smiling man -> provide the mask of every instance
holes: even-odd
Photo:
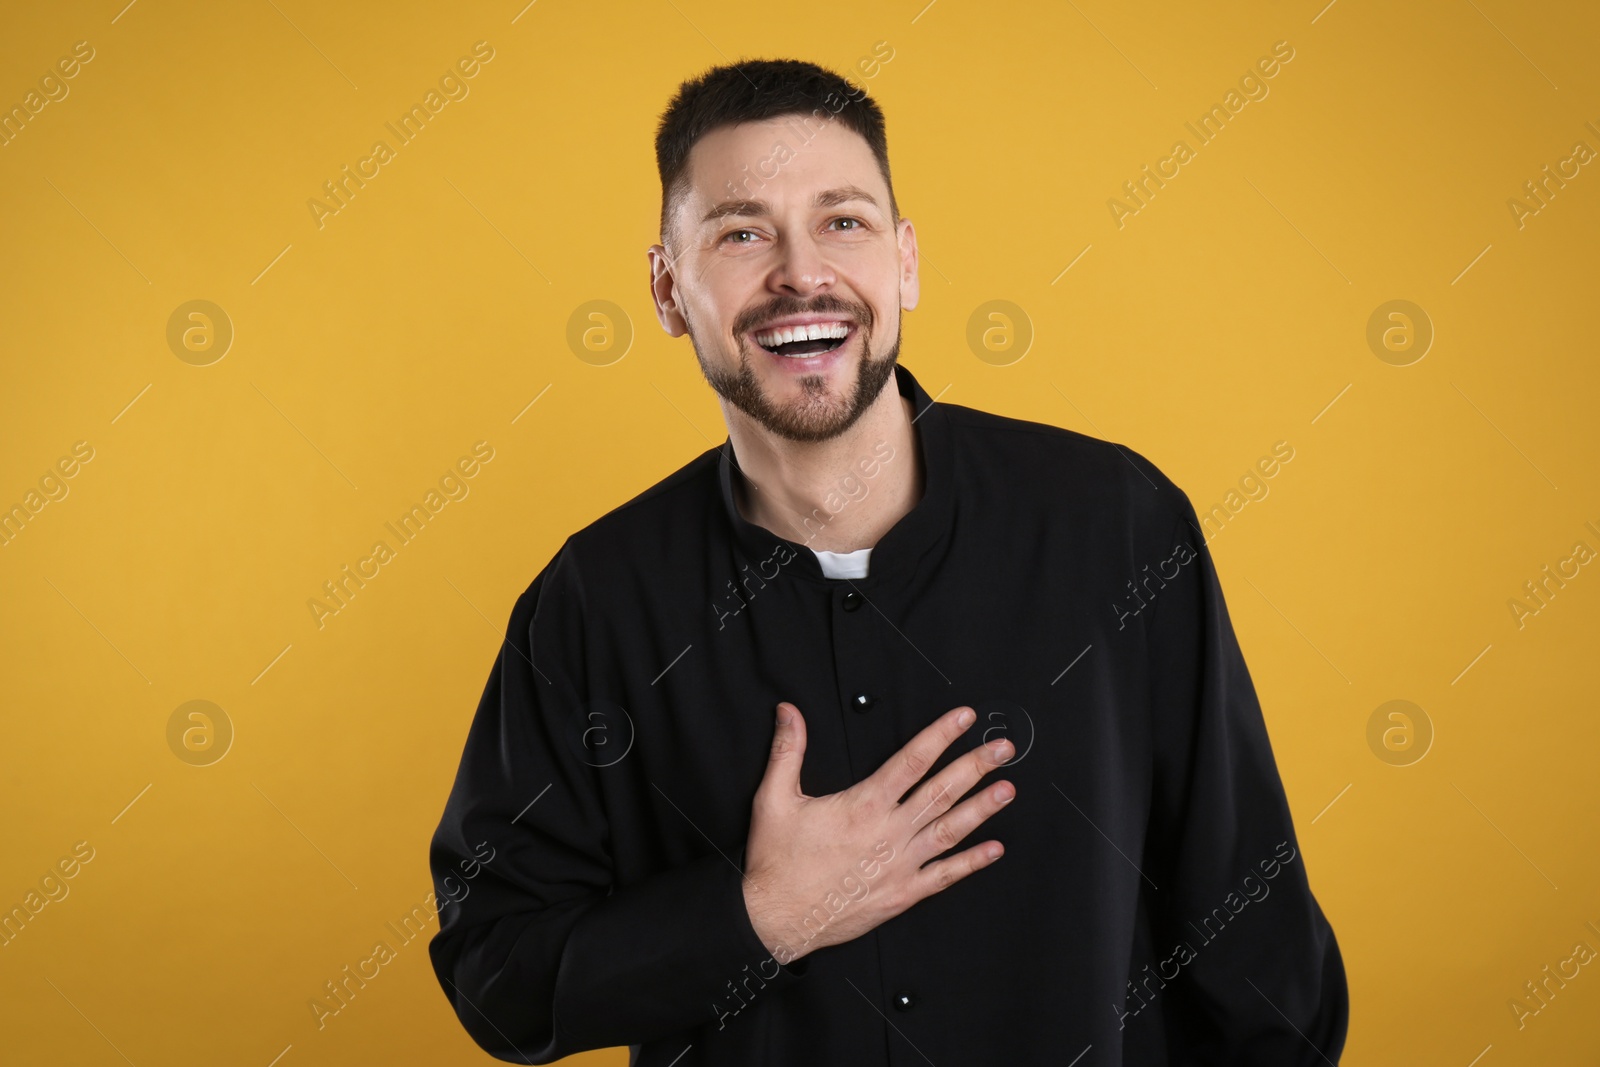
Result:
[[[663,242],[648,249],[651,291],[664,330],[689,339],[726,418],[729,439],[569,537],[519,598],[476,714],[430,856],[442,922],[429,953],[459,1020],[483,1048],[506,1061],[542,1064],[588,1049],[631,1045],[630,1065],[1335,1064],[1344,1046],[1349,1004],[1339,944],[1312,893],[1260,708],[1188,496],[1140,453],[1114,442],[934,400],[899,360],[902,314],[919,300],[917,235],[893,196],[882,112],[860,89],[812,63],[778,59],[719,67],[680,87],[657,131]]]

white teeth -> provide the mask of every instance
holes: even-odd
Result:
[[[829,322],[790,327],[783,327],[755,334],[755,339],[759,345],[770,348],[780,344],[801,340],[842,339],[848,336],[850,325],[845,322]]]

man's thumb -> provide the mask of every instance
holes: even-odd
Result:
[[[777,707],[776,720],[768,767],[761,788],[777,791],[778,795],[800,795],[800,769],[805,751],[806,735],[804,723],[798,708],[790,702],[780,702]]]

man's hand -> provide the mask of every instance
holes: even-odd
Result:
[[[789,963],[820,947],[852,940],[997,859],[1004,851],[999,841],[988,841],[923,867],[924,862],[956,845],[1016,794],[1011,782],[1001,781],[949,810],[982,776],[1012,757],[1012,745],[1003,739],[973,749],[969,755],[952,762],[901,802],[900,798],[925,775],[943,751],[977,719],[971,707],[955,707],[919,733],[869,777],[842,792],[813,798],[801,792],[800,775],[807,734],[799,709],[785,701],[780,704],[768,768],[754,798],[745,858],[744,896],[755,932],[780,963]],[[848,901],[835,915],[824,903],[831,897]],[[868,891],[857,898],[864,881]]]

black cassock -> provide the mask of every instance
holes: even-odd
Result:
[[[1195,511],[1185,493],[1136,451],[1076,432],[933,401],[902,364],[897,388],[913,401],[926,485],[918,502],[874,547],[867,578],[828,579],[810,548],[744,520],[734,502],[734,452],[727,441],[568,538],[515,604],[429,856],[442,926],[429,945],[434,968],[463,1025],[484,1050],[511,1062],[544,1064],[583,1050],[632,1045],[631,1067],[750,1065],[954,1067],[1141,1064],[1309,1065],[1338,1063],[1349,1021],[1345,973],[1334,933],[1313,896],[1258,702]],[[752,798],[766,769],[780,699],[800,707],[809,733],[800,784],[813,797],[844,790],[871,774],[932,720],[960,704],[976,708],[980,720],[944,752],[930,773],[1003,732],[1017,753],[976,787],[1007,779],[1018,795],[947,854],[996,838],[1005,855],[862,936],[781,965],[754,934],[740,886]],[[840,507],[860,499],[889,466],[917,461],[880,441],[841,484]],[[873,854],[812,912],[818,927],[872,890]]]

